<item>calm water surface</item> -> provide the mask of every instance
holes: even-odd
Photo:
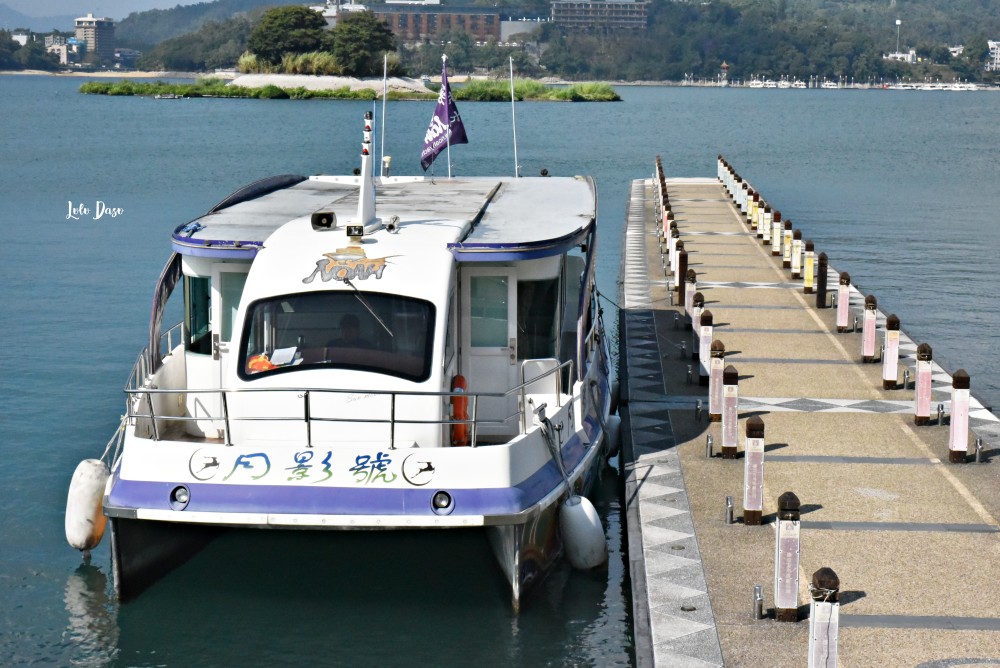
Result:
[[[609,535],[612,557],[607,572],[583,575],[562,567],[551,575],[520,617],[513,617],[486,543],[469,534],[284,533],[278,550],[271,532],[232,532],[132,604],[120,607],[109,598],[109,550],[102,544],[87,567],[62,538],[66,490],[77,461],[99,454],[123,411],[121,385],[146,336],[151,289],[168,253],[168,233],[245,183],[276,173],[344,173],[357,165],[360,117],[370,104],[326,101],[162,100],[82,96],[76,79],[0,76],[0,332],[0,396],[4,400],[0,494],[0,664],[161,666],[315,664],[326,665],[628,665],[631,645],[616,472],[608,468],[596,501]],[[930,343],[945,367],[970,371],[974,392],[990,405],[1000,400],[995,281],[999,267],[1000,94],[983,93],[624,88],[622,104],[525,103],[516,108],[521,173],[592,174],[598,181],[601,217],[599,283],[614,298],[629,182],[652,173],[654,155],[660,154],[670,176],[712,176],[720,152],[866,291],[876,293],[881,310],[897,313],[910,336]],[[512,173],[510,105],[482,103],[461,106],[471,143],[452,150],[453,170],[459,174]],[[389,104],[386,147],[395,174],[414,173],[432,102],[398,102]],[[123,212],[94,220],[99,201]],[[91,211],[68,220],[69,202]]]

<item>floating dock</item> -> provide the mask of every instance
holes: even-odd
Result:
[[[813,281],[793,277],[783,246],[766,242],[750,222],[745,192],[754,193],[721,158],[718,178],[668,178],[658,158],[653,176],[631,183],[619,301],[625,501],[637,666],[833,666],[943,666],[1000,665],[1000,423],[968,390],[968,380],[916,355],[918,345],[904,331],[886,338],[886,315],[854,285],[840,286],[842,275],[817,261],[822,248],[813,250]],[[710,320],[726,398],[711,400],[711,350],[703,345],[702,311],[688,313],[693,293],[700,293]],[[808,221],[804,221],[795,250],[804,277]],[[828,617],[809,619],[812,600]],[[822,576],[832,569],[840,584],[834,589]],[[816,299],[823,277],[828,294]],[[892,355],[898,355],[895,381],[892,377]],[[684,256],[670,249],[682,240]]]

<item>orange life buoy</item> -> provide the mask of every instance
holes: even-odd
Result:
[[[470,425],[465,422],[451,425],[451,442],[453,446],[468,446],[470,443]],[[451,397],[452,417],[453,420],[468,420],[468,398],[457,394]],[[456,375],[453,380],[451,388],[452,392],[463,393],[467,391],[467,386],[465,378],[461,375]]]

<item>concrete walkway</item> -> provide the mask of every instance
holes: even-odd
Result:
[[[718,179],[667,179],[669,199],[688,258],[715,323],[714,338],[726,344],[725,362],[739,371],[739,455],[733,460],[718,458],[721,428],[707,420],[708,392],[697,384],[698,364],[691,360],[692,334],[680,308],[672,305],[664,278],[655,210],[657,179],[633,182],[627,220],[620,307],[626,502],[638,666],[807,666],[809,583],[817,568],[831,567],[841,578],[839,652],[841,666],[1000,666],[1000,422],[973,399],[970,412],[971,442],[981,436],[986,463],[948,464],[948,426],[935,424],[937,404],[949,407],[951,376],[935,364],[932,426],[913,426],[913,389],[882,390],[881,365],[861,363],[861,333],[837,333],[834,309],[821,309],[743,221]],[[774,620],[774,573],[777,497],[789,490],[802,502],[798,623]],[[742,524],[744,424],[754,414],[765,421],[764,524],[758,527]],[[900,335],[900,364],[914,370],[916,343]],[[765,619],[752,618],[753,585],[763,585]],[[735,524],[725,523],[725,497],[735,497]],[[854,290],[850,300],[859,315],[864,295]],[[714,438],[716,457],[706,457],[706,437]],[[835,291],[838,276],[831,268],[828,286]],[[878,313],[879,343],[886,317]],[[687,383],[692,363],[695,381]]]

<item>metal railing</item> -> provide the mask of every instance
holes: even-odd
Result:
[[[187,422],[222,421],[224,441],[227,446],[232,445],[231,425],[233,421],[245,422],[302,420],[306,427],[306,447],[312,447],[312,422],[330,422],[364,424],[386,424],[389,428],[389,449],[395,449],[396,425],[436,425],[447,426],[464,424],[470,427],[470,444],[475,447],[479,425],[504,425],[517,417],[521,434],[527,433],[528,423],[524,417],[526,388],[554,374],[556,378],[557,405],[562,406],[562,372],[568,369],[569,378],[573,377],[574,362],[570,359],[502,393],[431,392],[333,388],[293,388],[179,389],[161,389],[153,386],[145,372],[147,368],[146,351],[142,352],[133,368],[125,389],[127,397],[127,412],[125,418],[133,425],[137,419],[149,419],[153,440],[162,440],[157,422]],[[389,397],[388,418],[322,417],[314,415],[311,397],[316,394],[360,394]],[[302,417],[274,416],[232,416],[229,409],[229,397],[236,394],[256,394],[260,393],[295,393],[303,402]],[[469,400],[469,417],[465,419],[401,419],[396,416],[397,401],[405,397],[435,397],[446,398],[461,397]],[[176,396],[191,394],[216,395],[220,397],[221,416],[186,416],[156,415],[151,397],[160,394]],[[519,396],[517,412],[499,420],[485,420],[478,417],[479,400],[483,398],[504,399],[514,394]]]

